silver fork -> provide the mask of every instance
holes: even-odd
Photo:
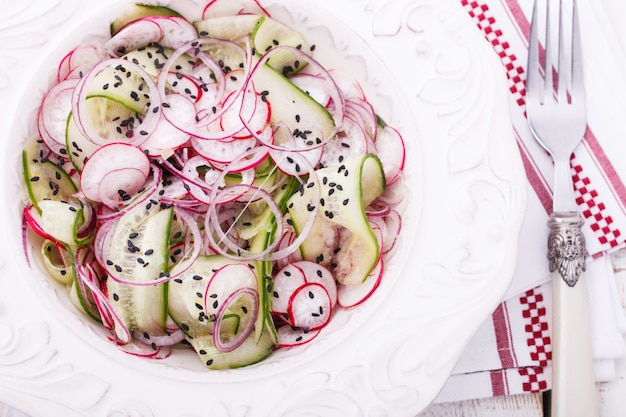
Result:
[[[546,0],[543,7],[535,0],[531,27],[527,74],[527,114],[530,128],[535,138],[552,156],[554,163],[554,182],[553,211],[548,222],[550,229],[548,244],[549,267],[553,275],[552,378],[551,417],[591,417],[598,416],[597,394],[593,375],[591,349],[584,282],[578,282],[585,269],[586,252],[584,235],[581,230],[584,221],[575,202],[570,163],[571,155],[582,140],[586,129],[586,115],[582,68],[582,56],[576,0],[571,0],[566,5],[564,0],[558,0],[558,19],[552,19],[550,1]],[[555,47],[552,36],[558,26],[558,39]],[[540,59],[541,42],[545,47],[545,59]],[[540,27],[545,27],[545,39],[540,40]]]

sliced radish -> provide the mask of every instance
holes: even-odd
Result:
[[[252,289],[256,291],[257,285],[256,274],[248,265],[233,263],[225,266],[221,268],[213,274],[207,286],[204,299],[205,303],[204,307],[207,315],[217,316],[220,311],[221,306],[229,300],[229,297],[238,290],[244,288]]]
[[[290,325],[283,325],[277,329],[278,347],[292,347],[305,344],[313,340],[320,332],[320,330],[315,330],[305,329],[294,327]]]
[[[388,253],[392,250],[396,243],[402,227],[402,219],[400,213],[396,210],[392,209],[388,209],[384,216],[373,216],[369,217],[370,222],[372,225],[374,230],[378,230],[382,236],[381,253],[384,254]]]
[[[203,93],[203,88],[200,86],[203,85],[202,81],[196,79],[190,75],[179,72],[168,72],[166,79],[170,86],[170,92],[182,95],[188,98],[196,104],[201,101]]]
[[[366,300],[373,294],[380,284],[382,278],[384,266],[384,262],[382,257],[380,257],[378,263],[363,283],[355,285],[346,285],[340,284],[338,287],[338,304],[344,308],[350,308],[358,306]]]
[[[172,351],[170,346],[160,346],[149,344],[144,343],[139,341],[118,345],[118,349],[128,354],[144,358],[155,359],[164,359],[170,356]]]
[[[150,161],[146,154],[139,148],[130,144],[115,142],[101,147],[88,159],[82,171],[80,180],[82,194],[91,201],[103,202],[107,201],[108,205],[119,204],[138,192],[143,187],[150,172]]]
[[[178,129],[163,117],[160,120],[155,129],[148,139],[139,145],[150,157],[162,157],[166,160],[173,151],[188,143],[190,136],[186,133]]]
[[[72,99],[74,91],[78,83],[79,79],[69,79],[60,82],[51,88],[44,97],[38,115],[38,127],[41,137],[51,150],[60,155],[64,155],[67,153],[66,146],[66,131],[68,118],[72,110]]]
[[[323,77],[314,74],[303,72],[301,72],[291,77],[290,76],[290,81],[304,91],[324,107],[328,107],[331,103],[331,97],[328,91],[327,82]]]
[[[286,315],[288,311],[289,299],[296,290],[307,282],[303,270],[294,264],[290,264],[279,271],[274,277],[272,305],[272,311],[277,314]]]
[[[269,15],[265,9],[260,4],[257,0],[211,0],[205,7],[202,14],[202,19],[206,19],[214,17],[227,16],[242,14],[260,14]]]
[[[394,128],[390,126],[386,126],[378,131],[376,138],[376,148],[377,154],[382,162],[387,184],[387,186],[397,181],[404,166],[406,153],[404,141],[400,133]]]
[[[195,27],[187,20],[179,16],[152,16],[133,21],[129,23],[117,32],[105,45],[106,50],[113,56],[121,56],[128,52],[152,43],[157,43],[165,47],[176,49],[188,42],[198,37]]]
[[[353,97],[346,100],[346,115],[356,121],[364,130],[370,140],[374,140],[376,138],[378,129],[378,121],[376,113],[372,105],[364,98],[357,98]]]
[[[329,293],[323,285],[315,282],[308,282],[297,289],[292,295],[289,300],[287,315],[288,313],[289,323],[296,327],[313,330],[322,329],[329,321],[332,314],[332,303]]]
[[[227,164],[244,152],[256,146],[257,142],[255,138],[241,139],[234,138],[219,140],[207,140],[192,138],[191,143],[193,147],[198,153],[212,162],[214,166],[218,167],[222,164]]]
[[[341,164],[343,161],[368,153],[368,140],[363,128],[350,118],[346,116],[341,130],[335,137],[329,140],[323,148],[323,153],[320,160],[321,166],[332,166]]]
[[[58,82],[71,78],[81,78],[90,70],[101,61],[108,58],[108,56],[103,45],[103,40],[97,39],[84,42],[79,45],[68,53],[61,61],[58,67],[57,74],[57,78]]]
[[[181,16],[153,16],[147,18],[157,23],[161,30],[161,35],[160,44],[165,47],[176,49],[193,40],[198,38],[197,31],[191,22]]]
[[[337,301],[337,287],[335,279],[332,273],[325,267],[315,262],[307,260],[303,260],[292,263],[292,266],[300,269],[304,273],[306,282],[309,283],[317,283],[323,286],[327,290],[333,309]]]
[[[240,132],[232,136],[235,138],[240,138],[244,139],[251,138],[253,133],[260,134],[269,123],[271,115],[269,101],[263,99],[264,96],[260,94],[237,94],[233,91],[225,100],[224,106],[239,110],[238,112],[230,111],[224,114],[220,118],[220,126],[222,130],[231,131],[235,130],[239,128]],[[243,121],[246,121],[245,126]]]

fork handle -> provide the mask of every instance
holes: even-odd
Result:
[[[553,213],[549,221],[551,229],[549,241],[550,268],[553,273],[552,374],[551,417],[597,417],[599,413],[595,381],[593,373],[591,345],[585,284],[578,281],[585,269],[585,258],[586,254],[584,237],[580,228],[584,222],[579,213],[575,212]]]
[[[555,271],[553,278],[553,305],[552,376],[551,417],[595,417],[599,415],[596,389],[593,371],[585,286],[581,283],[572,287],[568,286]]]

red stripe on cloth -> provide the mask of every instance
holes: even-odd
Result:
[[[509,389],[507,375],[505,370],[495,370],[490,372],[490,377],[492,389],[492,396],[503,396],[509,394]]]
[[[508,311],[507,308],[506,303],[501,303],[495,310],[492,315],[492,319],[496,340],[496,345],[501,364],[503,368],[512,368],[518,366],[517,358],[515,354],[513,343]]]
[[[597,166],[602,168],[601,171],[609,184],[610,184],[618,202],[622,204],[622,210],[626,212],[626,186],[622,180],[600,144],[599,143],[592,130],[588,128],[585,134],[585,143],[595,161]]]
[[[572,159],[572,167],[575,173],[573,177],[574,188],[577,193],[576,202],[580,208],[583,216],[603,247],[603,251],[607,251],[619,245],[619,240],[621,233],[619,229],[613,224],[613,220],[604,203],[598,200],[598,192],[593,187],[589,178],[585,176],[582,166],[578,163],[575,154]]]
[[[527,345],[529,349],[530,358],[536,366],[531,368],[520,368],[518,371],[520,375],[525,378],[522,388],[527,392],[538,392],[547,388],[547,383],[544,375],[545,369],[549,364],[551,360],[552,352],[551,341],[543,295],[538,288],[527,291],[519,300],[522,307],[522,315],[525,322],[525,330],[527,337]]]
[[[509,15],[513,17],[513,19],[516,23],[518,28],[523,35],[526,40],[528,39],[527,37],[530,32],[530,23],[517,0],[504,0],[505,8],[509,11]]]

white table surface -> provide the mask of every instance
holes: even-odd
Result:
[[[542,396],[529,394],[473,400],[451,403],[433,404],[417,417],[543,417],[543,408]],[[614,381],[597,385],[600,404],[600,417],[626,417],[626,357],[617,363],[618,378]],[[612,25],[616,36],[622,48],[622,52],[626,58],[626,0],[600,0],[604,5],[608,18]],[[618,286],[626,315],[626,270],[616,272]],[[0,417],[28,417],[23,414],[5,405],[0,404]]]

